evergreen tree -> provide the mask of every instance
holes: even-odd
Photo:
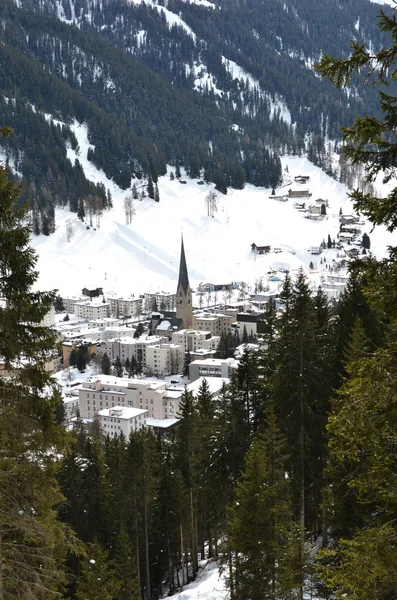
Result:
[[[192,361],[190,351],[188,351],[185,353],[184,360],[183,371],[183,375],[184,377],[188,377],[189,375],[189,366]]]
[[[106,352],[102,355],[101,362],[101,372],[106,375],[110,375],[111,369],[111,363],[108,355]]]
[[[115,366],[115,372],[117,377],[122,377],[123,373],[123,369],[120,358],[119,356],[116,357]]]
[[[154,186],[152,176],[149,174],[147,186],[147,193],[149,198],[153,199],[155,198],[154,193]]]
[[[85,215],[84,202],[82,198],[80,198],[79,202],[77,215],[80,220],[83,221],[84,221]]]
[[[362,240],[361,244],[364,249],[369,250],[371,245],[370,243],[370,239],[368,234],[364,232],[363,237],[362,235]]]
[[[76,366],[77,368],[80,372],[84,372],[86,368],[87,362],[87,351],[84,347],[79,347],[76,354]]]
[[[136,574],[136,558],[133,553],[128,534],[123,526],[119,533],[116,544],[113,566],[115,589],[113,600],[141,600],[141,595]]]
[[[234,555],[232,579],[234,583],[233,588],[233,599],[238,600],[261,600],[265,599],[293,598],[294,587],[299,587],[299,580],[296,575],[296,563],[289,559],[295,555],[290,549],[296,543],[294,533],[289,491],[289,480],[285,476],[286,457],[285,452],[285,441],[277,430],[275,414],[270,410],[265,427],[265,435],[254,438],[245,460],[245,468],[241,478],[236,487],[236,500],[229,512],[230,534],[230,543]]]
[[[0,307],[0,354],[6,368],[12,375],[0,383],[0,438],[1,442],[0,475],[0,591],[2,598],[27,598],[45,600],[61,595],[65,582],[63,564],[68,550],[82,551],[73,541],[71,530],[58,520],[56,508],[64,500],[55,479],[58,464],[56,456],[64,451],[61,432],[55,420],[59,396],[55,391],[52,379],[46,369],[46,362],[52,354],[55,343],[54,331],[39,324],[54,303],[55,293],[32,292],[31,288],[37,278],[35,253],[28,245],[30,233],[24,218],[28,207],[18,206],[19,191],[8,179],[7,170],[0,166],[0,296],[2,300]],[[8,133],[3,127],[0,131],[0,138]]]
[[[110,560],[107,553],[101,546],[96,539],[87,547],[87,557],[82,564],[81,574],[77,583],[77,592],[76,596],[77,600],[113,600],[116,586]]]
[[[160,201],[160,197],[159,192],[158,185],[156,182],[154,190],[154,199],[157,203],[158,202]]]
[[[54,306],[56,313],[60,313],[65,312],[65,308],[62,297],[59,294],[55,297]]]
[[[76,367],[77,357],[77,353],[75,349],[73,348],[70,353],[69,356],[69,365],[72,367]]]

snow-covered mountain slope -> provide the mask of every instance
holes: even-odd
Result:
[[[351,214],[351,204],[345,186],[335,181],[304,158],[283,158],[285,188],[276,191],[280,193],[300,187],[292,181],[295,175],[310,175],[311,201],[321,197],[328,200],[327,218],[320,222],[308,220],[294,207],[292,201],[280,202],[269,198],[271,191],[247,185],[243,191],[230,190],[227,196],[218,194],[218,210],[212,218],[207,216],[205,197],[213,188],[212,184],[198,185],[197,181],[184,177],[185,185],[166,176],[159,178],[160,203],[147,198],[134,201],[135,215],[130,225],[126,224],[124,202],[127,193],[121,190],[86,159],[88,143],[86,126],[75,123],[74,130],[79,143],[79,158],[87,177],[94,182],[102,182],[112,193],[114,208],[103,215],[98,229],[89,228],[68,210],[56,209],[56,232],[50,237],[41,236],[32,238],[32,243],[39,256],[38,264],[40,289],[59,289],[62,294],[77,294],[83,287],[102,286],[106,293],[135,294],[151,290],[174,291],[178,274],[181,233],[183,233],[191,283],[194,288],[201,282],[227,283],[233,281],[244,281],[252,287],[257,278],[266,276],[269,270],[287,269],[294,271],[303,265],[306,269],[313,260],[317,275],[325,265],[320,265],[320,259],[310,253],[310,246],[318,246],[329,234],[333,240],[339,231],[339,209]],[[371,235],[372,249],[379,255],[384,255],[390,239],[380,227]],[[282,250],[258,257],[250,251],[253,243]],[[68,221],[74,232],[68,243],[67,226]],[[74,160],[74,152],[69,149],[70,159]],[[362,230],[370,233],[370,225]]]

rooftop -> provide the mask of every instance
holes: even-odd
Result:
[[[149,413],[147,410],[128,407],[116,406],[112,408],[106,408],[99,411],[98,415],[102,417],[115,417],[121,419],[130,419],[142,415]]]

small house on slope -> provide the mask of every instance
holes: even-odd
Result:
[[[251,251],[257,254],[265,254],[270,253],[270,249],[271,249],[270,245],[262,246],[258,246],[254,243],[252,244],[251,245]]]

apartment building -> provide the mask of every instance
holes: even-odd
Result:
[[[146,366],[148,373],[160,376],[166,376],[178,373],[182,370],[184,363],[184,349],[182,345],[170,343],[161,343],[147,346],[146,351]]]
[[[184,389],[171,388],[165,381],[120,378],[104,375],[99,375],[89,379],[79,387],[79,402],[80,414],[82,418],[92,418],[103,409],[118,406],[137,408],[148,411],[147,416],[156,419],[163,419],[169,416],[176,416],[179,411],[179,403]]]
[[[168,338],[164,337],[142,335],[138,338],[134,338],[131,336],[125,336],[107,340],[101,344],[100,353],[102,354],[107,353],[111,361],[114,360],[119,356],[122,363],[128,358],[130,362],[133,357],[144,367],[147,367],[146,358],[146,350],[148,346],[155,344],[160,344],[168,342]]]
[[[138,297],[134,297],[126,298],[118,297],[116,298],[109,298],[110,308],[110,312],[112,316],[117,317],[123,317],[127,316],[129,317],[138,316],[142,314],[142,298]]]
[[[185,352],[194,352],[201,349],[208,350],[216,350],[219,344],[220,336],[213,336],[210,331],[201,331],[190,329],[183,329],[172,333],[172,343],[183,346]]]
[[[132,431],[133,433],[146,426],[146,419],[148,411],[130,407],[118,406],[114,406],[116,407],[99,410],[98,415],[101,429],[105,435],[109,435],[109,437],[115,437],[122,434],[128,439]]]
[[[193,329],[205,331],[209,331],[214,336],[219,336],[230,333],[232,330],[232,323],[236,323],[237,319],[236,315],[237,311],[233,311],[231,314],[206,313],[194,314],[193,317]]]
[[[192,383],[200,377],[211,378],[215,377],[218,378],[230,378],[231,373],[231,369],[236,368],[238,363],[234,358],[222,359],[208,358],[201,360],[195,360],[190,363],[189,368],[189,378]]]
[[[153,311],[170,311],[175,310],[175,302],[176,296],[175,294],[165,293],[145,293],[143,301],[144,307],[144,311],[147,313]]]
[[[88,300],[89,301],[84,301],[76,302],[74,306],[74,313],[77,317],[81,317],[90,320],[104,319],[105,318],[110,317],[110,304],[107,302],[96,302]]]

